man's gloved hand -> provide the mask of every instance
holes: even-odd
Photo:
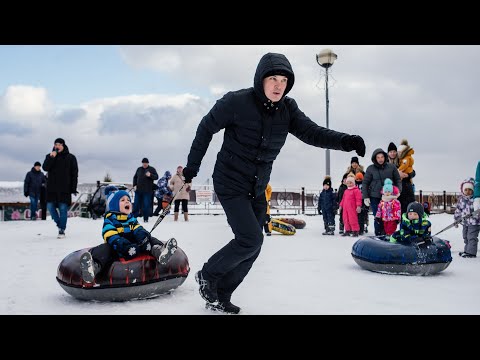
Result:
[[[364,157],[366,149],[366,147],[364,141],[362,137],[358,135],[349,135],[342,140],[342,147],[348,152],[354,150],[355,150],[358,155],[362,157]]]
[[[197,176],[197,172],[187,167],[183,168],[183,175],[185,179],[185,183],[191,183],[193,178]]]
[[[25,197],[28,197],[29,195],[26,191],[24,194]]]
[[[364,204],[368,207],[370,206],[370,199],[369,198],[365,198],[364,200]]]

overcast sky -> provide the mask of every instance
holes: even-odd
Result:
[[[184,165],[198,124],[219,97],[228,91],[251,87],[256,67],[261,56],[268,52],[284,53],[291,62],[296,78],[295,85],[289,94],[312,120],[326,127],[324,70],[317,64],[315,55],[324,48],[331,48],[339,57],[329,72],[330,129],[361,135],[367,144],[367,155],[359,161],[363,166],[371,165],[371,153],[379,146],[385,150],[391,140],[398,145],[404,137],[415,151],[416,189],[427,191],[457,191],[463,178],[473,176],[480,157],[480,106],[478,85],[480,81],[480,46],[359,46],[319,44],[314,46],[299,45],[237,46],[216,45],[204,46],[0,46],[0,181],[22,181],[36,160],[43,163],[45,156],[51,149],[55,138],[62,137],[79,162],[79,182],[95,182],[110,173],[114,181],[131,183],[133,176],[143,157],[147,157],[161,175],[166,170],[174,171],[177,165]],[[274,165],[271,181],[273,187],[320,189],[325,175],[325,150],[306,145],[290,134]],[[214,136],[195,183],[206,183],[213,171],[213,165],[223,137],[222,131]],[[331,150],[331,172],[334,188],[338,187],[341,177],[355,154]]]

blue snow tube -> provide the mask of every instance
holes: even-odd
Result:
[[[367,270],[384,273],[412,275],[432,275],[444,270],[448,267],[452,260],[449,242],[436,237],[429,241],[423,244],[390,243],[387,236],[367,236],[361,238],[354,243],[352,247],[352,257],[359,266]]]

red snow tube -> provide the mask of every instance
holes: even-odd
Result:
[[[275,218],[278,219],[278,220],[292,225],[297,229],[302,229],[306,226],[306,222],[304,220],[292,218]]]
[[[182,249],[178,248],[167,264],[162,266],[152,255],[143,255],[128,261],[122,259],[113,262],[108,271],[103,271],[96,276],[94,284],[84,283],[81,277],[80,266],[80,256],[90,248],[86,248],[67,255],[58,266],[56,279],[62,288],[68,293],[74,297],[81,300],[112,301],[124,301],[138,299],[152,298],[172,291],[182,284],[186,279],[190,270],[188,259]]]

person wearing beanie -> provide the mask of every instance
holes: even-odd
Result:
[[[392,180],[388,178],[384,180],[384,185],[382,191],[382,198],[377,209],[377,213],[375,215],[375,221],[383,225],[385,235],[389,236],[394,233],[401,218],[401,203],[397,200],[398,194],[394,195],[394,188]]]
[[[42,167],[44,171],[48,172],[46,184],[46,196],[47,208],[58,229],[58,234],[57,238],[65,238],[65,232],[67,224],[68,214],[68,209],[72,202],[72,194],[77,196],[78,172],[78,165],[76,157],[70,151],[63,138],[57,138],[54,142],[54,146],[51,152],[47,154],[43,163]]]
[[[431,223],[428,218],[428,214],[425,214],[423,205],[418,202],[414,201],[407,206],[407,212],[402,214],[399,230],[395,231],[390,237],[389,241],[392,243],[400,242],[401,243],[415,243],[419,245],[429,243],[432,241],[431,232]]]
[[[148,218],[150,217],[153,210],[154,185],[154,181],[159,179],[158,173],[155,168],[149,165],[149,161],[146,157],[142,159],[142,166],[138,167],[133,178],[133,184],[135,191],[135,199],[133,213],[135,217],[140,216],[140,210],[143,217],[144,223],[148,222]]]
[[[154,237],[143,227],[138,222],[132,213],[133,208],[129,193],[114,186],[110,185],[105,188],[106,204],[106,212],[102,229],[102,236],[105,242],[83,253],[80,258],[80,266],[82,278],[85,283],[90,284],[94,282],[95,276],[104,269],[108,269],[112,262],[120,259],[129,260],[143,254],[150,254],[161,264],[165,266],[177,249],[177,241],[173,237],[164,243]]]
[[[323,182],[323,190],[320,192],[318,204],[318,211],[322,213],[324,224],[325,232],[322,233],[322,235],[334,235],[335,225],[335,221],[336,199],[332,187],[331,176],[326,176]]]
[[[454,220],[458,221],[466,216],[470,216],[462,221],[463,229],[462,233],[464,242],[464,251],[459,253],[459,255],[465,258],[469,258],[476,257],[478,246],[480,227],[480,215],[472,216],[474,212],[474,200],[473,198],[475,182],[474,178],[468,178],[462,182],[460,186],[461,194],[458,198],[454,214]]]
[[[235,237],[211,257],[196,274],[200,295],[206,302],[206,307],[219,311],[237,313],[241,309],[231,303],[232,292],[242,283],[260,253],[264,237],[261,226],[265,221],[266,207],[265,192],[275,160],[286,142],[289,132],[308,145],[326,149],[338,150],[347,152],[356,151],[358,156],[364,156],[366,146],[362,137],[324,128],[313,121],[299,108],[295,100],[288,96],[294,85],[296,79],[290,62],[285,55],[277,53],[267,53],[261,57],[256,69],[252,87],[226,93],[203,118],[199,124],[187,158],[187,165],[183,170],[186,184],[190,182],[198,173],[213,136],[222,130],[223,142],[217,156],[212,178],[215,192],[226,214],[227,220]]]
[[[169,204],[173,197],[173,193],[168,185],[169,182],[172,177],[171,172],[167,170],[162,177],[158,180],[157,184],[157,188],[155,192],[155,196],[157,199],[158,206],[152,216],[158,216],[160,211],[166,207]]]
[[[415,200],[412,177],[414,177],[414,169],[413,171],[414,160],[412,155],[414,154],[414,149],[410,147],[407,140],[403,139],[398,149],[398,169],[397,169],[402,180],[402,191],[398,199],[402,206],[402,213],[405,212],[408,205]]]
[[[24,196],[29,197],[30,203],[30,220],[36,220],[37,214],[38,203],[40,200],[40,194],[45,188],[46,177],[41,170],[41,162],[36,161],[30,171],[26,175],[24,182]]]
[[[351,173],[355,175],[359,173],[365,174],[364,168],[363,166],[359,164],[359,160],[357,156],[351,158],[351,162],[349,167],[347,169],[346,174]]]
[[[365,173],[362,185],[362,195],[366,206],[371,208],[373,216],[377,213],[378,207],[382,197],[382,189],[384,185],[384,180],[387,178],[391,179],[393,183],[397,188],[400,193],[402,190],[402,182],[397,168],[392,164],[387,161],[388,154],[380,148],[374,150],[371,159],[373,164],[368,167]],[[383,230],[378,222],[374,222],[375,234],[376,236],[383,235]]]
[[[360,189],[356,186],[355,181],[355,176],[352,174],[348,174],[346,181],[347,188],[344,193],[341,201],[339,205],[342,211],[343,219],[345,230],[342,236],[350,236],[355,237],[359,236],[360,228],[358,220],[358,215],[361,211],[362,197]]]

